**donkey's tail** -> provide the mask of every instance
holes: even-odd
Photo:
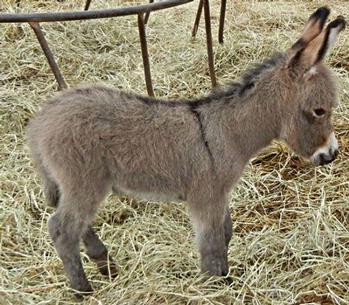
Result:
[[[46,168],[42,159],[40,153],[39,153],[33,149],[33,146],[31,146],[32,150],[32,155],[35,166],[37,169],[40,175],[43,185],[45,198],[49,206],[56,207],[58,206],[58,203],[60,198],[60,194],[58,185],[54,179],[51,176]]]
[[[40,170],[44,186],[44,192],[48,205],[52,207],[57,207],[60,198],[60,194],[59,190],[58,185],[49,175],[46,171],[45,168],[44,170]]]
[[[50,175],[46,168],[45,167],[41,159],[42,158],[36,157],[35,160],[36,166],[40,174],[42,181],[44,189],[44,194],[47,202],[49,206],[53,207],[57,207],[60,198],[60,194],[58,185]]]
[[[38,120],[34,119],[29,123],[27,130],[26,136],[28,145],[30,149],[30,154],[32,158],[34,165],[38,171],[43,185],[44,194],[46,198],[48,205],[53,207],[57,207],[59,202],[60,197],[59,186],[50,173],[50,171],[45,164],[44,159],[42,155],[40,141],[39,141],[42,130]]]

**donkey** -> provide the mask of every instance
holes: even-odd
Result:
[[[228,273],[227,248],[232,236],[232,222],[228,207],[228,195],[233,185],[237,182],[250,158],[274,139],[282,139],[298,154],[309,159],[317,166],[332,162],[338,154],[338,146],[331,122],[331,112],[337,101],[335,81],[329,70],[323,63],[323,59],[335,42],[339,32],[345,28],[345,19],[340,16],[323,28],[330,11],[322,6],[311,15],[299,39],[286,52],[277,54],[246,73],[241,80],[195,100],[177,101],[167,101],[114,90],[103,86],[80,87],[62,92],[48,102],[29,124],[27,136],[33,159],[42,177],[46,196],[49,203],[57,208],[48,221],[49,233],[71,284],[79,296],[93,291],[84,272],[79,251],[79,240],[83,241],[88,255],[97,265],[101,273],[109,276],[116,275],[117,269],[105,246],[91,227],[91,223],[101,202],[112,189],[117,194],[172,201],[187,201],[200,255],[202,272],[225,277]]]

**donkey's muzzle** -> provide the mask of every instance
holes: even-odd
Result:
[[[310,159],[316,165],[323,165],[328,164],[335,160],[338,155],[338,145],[337,141],[333,132],[332,132],[328,138],[324,146],[320,147],[312,156]]]
[[[329,155],[322,153],[318,156],[318,165],[325,165],[330,163],[335,160],[339,153],[338,149],[336,149],[332,151],[328,154]]]

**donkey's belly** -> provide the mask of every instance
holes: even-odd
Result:
[[[117,187],[113,186],[112,189],[115,194],[120,196],[124,196],[123,195],[139,199],[143,199],[153,201],[171,201],[178,202],[185,201],[185,197],[180,194],[172,193],[166,193],[168,194],[163,193],[147,191],[143,191],[138,189],[128,189],[118,186]]]
[[[165,177],[142,174],[136,175],[128,175],[122,179],[119,178],[114,180],[112,189],[115,194],[120,195],[125,195],[142,199],[152,200],[159,201],[185,201],[186,198],[184,190],[178,186],[176,182],[170,179]]]

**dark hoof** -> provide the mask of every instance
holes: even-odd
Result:
[[[225,277],[224,279],[224,283],[228,286],[232,285],[234,281],[233,282],[233,278],[228,276],[229,277]]]
[[[115,262],[111,261],[107,262],[103,261],[104,262],[99,262],[98,261],[97,266],[99,270],[102,275],[107,276],[112,278],[116,278],[118,274],[118,268]]]
[[[89,284],[87,287],[80,289],[75,289],[74,292],[74,296],[79,300],[83,300],[85,296],[86,297],[89,296],[93,294],[93,290],[91,286]]]

